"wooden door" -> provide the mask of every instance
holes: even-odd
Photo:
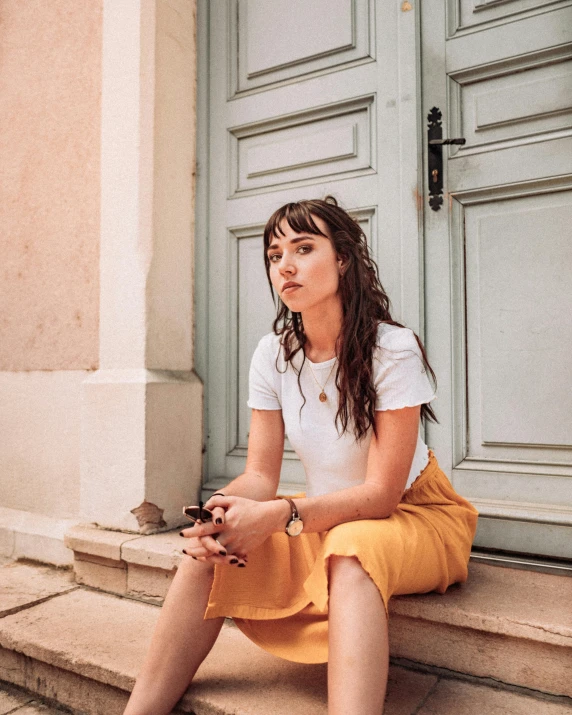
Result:
[[[264,270],[262,232],[265,221],[282,204],[304,198],[322,198],[330,192],[360,220],[380,269],[382,281],[392,300],[394,315],[418,332],[422,331],[418,201],[420,191],[416,57],[416,21],[410,5],[370,0],[227,0],[198,1],[199,78],[198,97],[199,129],[197,215],[197,299],[200,311],[195,333],[197,370],[206,383],[205,492],[218,488],[244,470],[250,415],[247,400],[249,363],[259,338],[271,331],[275,310]],[[303,467],[286,439],[281,491],[300,491],[304,481]]]
[[[477,548],[572,560],[572,28],[572,9],[569,1],[531,0],[422,0],[423,118],[436,106],[443,112],[443,137],[467,139],[465,145],[444,147],[444,202],[439,211],[430,209],[425,190],[426,343],[440,379],[440,401],[450,403],[441,426],[427,428],[428,441],[443,458],[456,489],[471,499],[480,512],[476,544]]]

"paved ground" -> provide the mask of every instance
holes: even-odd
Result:
[[[14,714],[19,715],[61,715],[64,713],[69,713],[69,710],[65,710],[59,707],[48,706],[41,700],[20,689],[6,683],[0,681],[0,715]]]
[[[384,715],[566,715],[572,712],[572,705],[548,700],[544,701],[520,693],[497,689],[482,685],[445,678],[433,678],[434,682],[421,704],[417,704],[413,710],[403,706],[408,698],[391,698],[391,691],[400,691],[413,672],[393,665],[389,685],[389,696]],[[68,715],[74,711],[59,706],[47,703],[21,689],[0,681],[0,715]]]
[[[15,713],[18,715],[59,715],[70,712],[59,707],[49,706],[39,699],[23,690],[15,687],[13,685],[0,681],[0,715],[5,715]],[[13,563],[12,559],[0,556],[0,566]]]

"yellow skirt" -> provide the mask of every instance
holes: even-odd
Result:
[[[404,494],[397,508],[388,518],[345,522],[326,531],[291,537],[284,533],[275,533],[259,547],[248,554],[248,566],[242,570],[218,564],[204,618],[232,617],[240,630],[260,647],[284,659],[304,663],[323,663],[328,661],[328,559],[330,555],[355,556],[378,587],[386,610],[391,596],[436,591],[442,593],[453,583],[466,581],[471,547],[476,529],[478,512],[468,501],[456,493],[433,453],[429,450],[429,463]]]

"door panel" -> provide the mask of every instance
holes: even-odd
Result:
[[[450,454],[452,484],[480,510],[476,547],[572,559],[572,320],[572,70],[572,9],[569,2],[460,3],[449,1],[445,17],[442,3],[431,0],[423,5],[422,56],[432,57],[431,71],[424,71],[424,114],[437,105],[443,112],[443,137],[466,137],[466,145],[444,147],[445,193],[441,211],[426,210],[425,223],[426,285],[427,294],[426,337],[429,351],[436,357],[438,374],[448,376],[452,413],[444,428],[428,426],[428,438],[440,452]]]
[[[315,0],[311,3],[301,0],[230,0],[229,5],[231,84],[234,94],[250,91],[279,82],[292,81],[326,70],[337,69],[352,62],[370,60],[373,55],[373,30],[369,0]]]
[[[554,4],[554,0],[461,0],[457,2],[449,1],[449,6],[451,25],[456,29],[474,28],[483,25],[515,18],[525,14],[534,15],[544,11],[546,7]]]
[[[277,187],[283,188],[298,183],[310,183],[327,178],[339,178],[375,172],[375,162],[373,148],[373,123],[375,116],[374,96],[370,95],[280,117],[230,129],[231,164],[236,168],[230,175],[230,197],[236,197],[240,194]]]
[[[489,151],[494,143],[495,149],[504,148],[509,141],[513,147],[517,142],[526,143],[525,139],[552,132],[569,129],[572,112],[572,60],[568,59],[557,63],[540,67],[528,67],[517,74],[489,76],[469,83],[455,82],[453,86],[454,97],[452,109],[457,108],[459,117],[458,124],[461,134],[467,141],[463,148],[465,152]]]
[[[572,293],[569,280],[572,261],[572,243],[567,235],[572,224],[572,192],[560,192],[467,207],[465,214],[466,262],[471,268],[467,273],[467,350],[469,357],[478,356],[479,362],[468,366],[469,408],[468,451],[476,457],[484,457],[493,447],[497,458],[518,459],[524,446],[530,459],[560,461],[565,449],[572,458],[572,390],[561,390],[565,385],[572,386],[572,363],[566,342],[572,307]]]
[[[248,375],[251,357],[261,336],[270,331],[276,312],[267,287],[267,279],[260,253],[260,249],[263,239],[263,224],[234,231],[229,247],[234,265],[229,273],[239,278],[232,292],[238,297],[233,306],[231,298],[231,314],[237,312],[238,362],[236,369],[238,392],[238,413],[237,434],[230,430],[231,439],[227,444],[227,456],[246,459],[251,408],[246,405],[248,397]],[[284,448],[284,458],[281,477],[281,489],[294,493],[303,489],[304,473],[286,434]],[[353,212],[368,239],[368,245],[372,248],[373,222],[375,214],[373,209],[361,209]],[[230,425],[234,426],[231,413],[229,415]],[[233,366],[229,366],[229,373],[233,375]],[[233,250],[238,252],[232,257]]]
[[[447,75],[451,76],[459,72],[483,71],[496,65],[498,69],[502,63],[509,71],[515,65],[536,60],[541,62],[553,52],[558,52],[567,48],[572,30],[570,23],[571,4],[569,0],[564,2],[553,2],[542,11],[529,15],[517,13],[503,18],[494,24],[478,25],[465,30],[460,28],[451,33],[447,39]],[[454,12],[455,0],[449,0],[448,9]],[[543,57],[532,57],[532,52]]]

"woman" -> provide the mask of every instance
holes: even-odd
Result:
[[[187,539],[185,554],[166,596],[148,653],[124,715],[158,715],[170,713],[215,642],[225,617],[232,617],[240,629],[257,644],[280,657],[300,662],[328,662],[328,713],[377,715],[383,711],[388,668],[387,604],[392,594],[444,591],[452,583],[465,581],[477,516],[476,509],[456,493],[418,433],[420,419],[438,420],[428,403],[437,396],[427,377],[426,366],[436,380],[420,341],[412,331],[391,319],[388,298],[380,283],[360,225],[330,197],[287,204],[273,214],[264,230],[264,258],[269,282],[281,298],[273,331],[259,341],[250,366],[248,403],[252,413],[245,472],[206,502],[214,518],[179,532]],[[277,497],[285,432],[306,470],[306,491],[290,499]]]

